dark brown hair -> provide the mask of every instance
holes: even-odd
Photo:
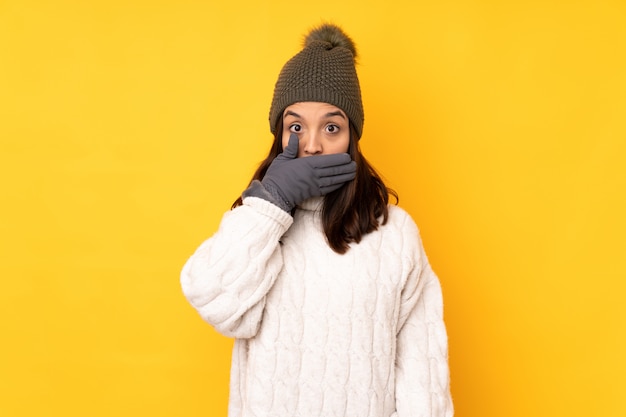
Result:
[[[336,252],[340,254],[346,253],[351,242],[359,243],[364,235],[373,231],[388,221],[388,211],[389,195],[393,196],[397,205],[398,196],[395,191],[387,187],[378,173],[368,162],[360,151],[357,133],[350,122],[350,142],[348,152],[357,165],[356,178],[334,191],[325,196],[322,211],[322,224],[329,246]],[[273,143],[268,155],[259,165],[250,182],[262,179],[274,158],[282,152],[282,118],[279,118],[275,131]],[[240,196],[232,205],[233,209],[242,204],[242,198]]]

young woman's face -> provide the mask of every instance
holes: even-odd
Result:
[[[318,102],[301,102],[288,106],[283,113],[283,125],[282,140],[283,150],[287,147],[291,133],[297,134],[299,139],[298,157],[340,153],[344,153],[348,151],[350,139],[349,121],[347,115],[339,108],[330,104]]]

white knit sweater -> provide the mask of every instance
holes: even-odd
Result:
[[[340,255],[331,250],[321,229],[321,198],[306,200],[292,217],[271,203],[255,197],[247,197],[241,206],[225,214],[218,231],[200,246],[183,268],[181,278],[183,292],[204,319],[224,335],[236,338],[232,359],[229,412],[230,417],[310,417],[314,416],[385,417],[449,417],[454,414],[449,388],[446,331],[442,315],[442,299],[440,285],[428,262],[415,224],[406,212],[395,206],[389,206],[389,222],[350,247],[346,254]]]

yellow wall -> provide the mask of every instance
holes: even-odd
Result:
[[[242,189],[270,143],[267,116],[273,85],[281,65],[299,49],[300,35],[325,18],[341,24],[356,40],[362,56],[360,70],[366,113],[363,150],[401,195],[401,203],[419,223],[428,254],[443,283],[450,346],[453,392],[458,417],[625,416],[626,222],[626,4],[622,1],[375,1],[260,1],[0,1],[0,392],[0,416],[225,416],[230,342],[205,325],[182,297],[177,276],[188,255],[215,229],[222,214]]]

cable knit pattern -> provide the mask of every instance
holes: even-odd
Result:
[[[256,197],[246,197],[243,205],[225,214],[218,231],[199,247],[183,268],[181,279],[184,294],[204,319],[225,335],[236,338],[232,359],[229,413],[230,417],[309,417],[313,416],[386,417],[449,417],[454,414],[449,388],[446,329],[443,321],[441,288],[424,252],[416,225],[406,212],[395,206],[390,206],[389,221],[377,231],[364,236],[360,244],[352,244],[347,254],[339,255],[330,249],[322,232],[320,214],[321,198],[307,200],[297,209],[293,218],[275,205]]]

